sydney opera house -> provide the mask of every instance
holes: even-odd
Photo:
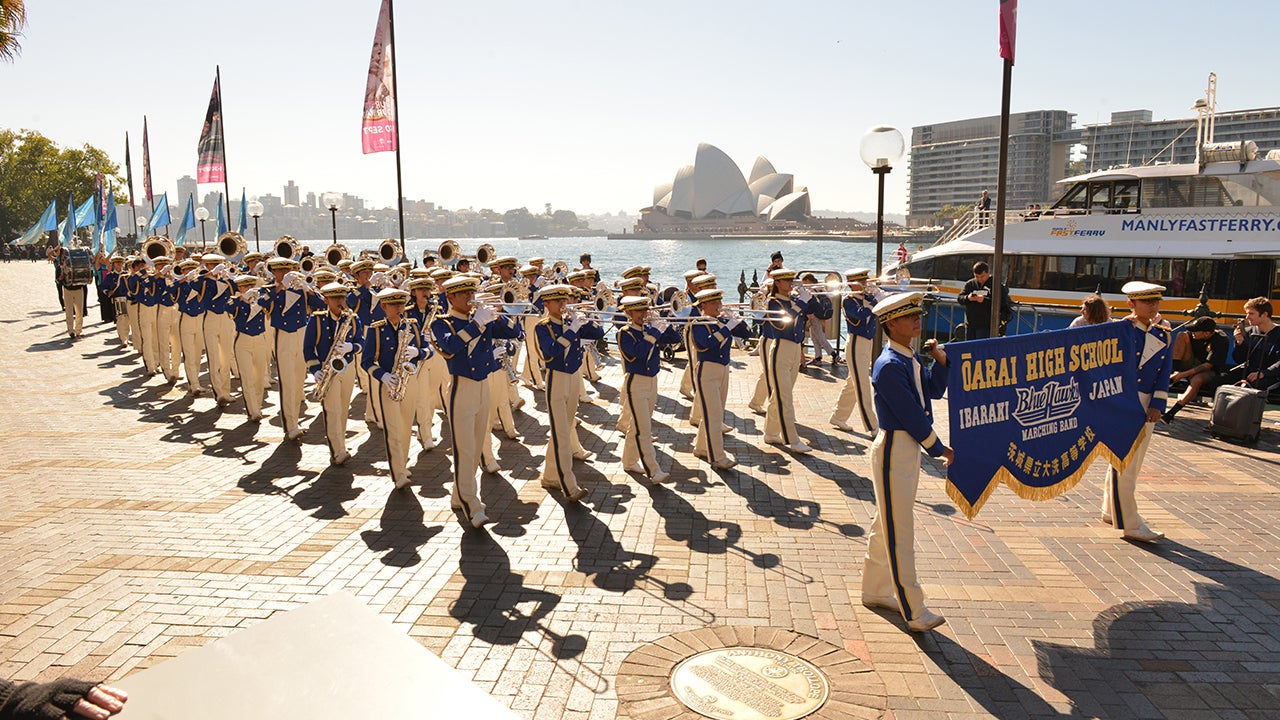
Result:
[[[749,177],[745,177],[735,162],[721,150],[703,142],[698,147],[694,162],[677,170],[673,180],[655,187],[652,205],[643,209],[635,230],[637,234],[661,234],[667,236],[733,234],[863,234],[869,226],[855,220],[820,219],[811,216],[811,204],[808,188],[795,186],[793,175],[778,172],[766,157],[756,157]]]

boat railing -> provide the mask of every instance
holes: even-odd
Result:
[[[993,226],[995,222],[996,214],[995,210],[982,210],[975,208],[960,216],[951,227],[947,229],[935,243],[935,245],[943,243],[966,236],[973,232]],[[1005,219],[1005,226],[1022,222],[1027,219],[1023,212],[1006,212]],[[1043,211],[1037,211],[1036,217],[1050,213]]]

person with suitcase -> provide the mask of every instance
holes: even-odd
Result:
[[[1273,321],[1271,301],[1262,297],[1257,297],[1245,302],[1245,321],[1250,326],[1247,330],[1239,323],[1234,330],[1235,348],[1232,358],[1241,365],[1231,371],[1229,380],[1239,386],[1265,390],[1280,382],[1280,326]]]

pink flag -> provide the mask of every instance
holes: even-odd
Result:
[[[391,40],[391,17],[390,0],[383,0],[376,29],[368,75],[363,113],[362,132],[363,153],[367,154],[397,150],[398,144],[393,76],[393,52]]]
[[[1013,64],[1015,51],[1016,37],[1017,5],[1017,0],[1000,0],[999,27],[999,55]]]

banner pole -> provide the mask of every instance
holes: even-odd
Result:
[[[997,186],[997,200],[993,260],[991,269],[993,281],[993,287],[991,307],[991,321],[992,337],[999,336],[1000,320],[1003,301],[1004,276],[1003,269],[1004,234],[1005,227],[1007,160],[1009,137],[1012,61],[1006,57],[1003,61],[1003,78],[1001,108],[1001,123]]]
[[[220,65],[215,65],[215,80],[218,91],[218,114],[219,134],[222,138],[223,158],[224,190],[224,199],[227,222],[229,228],[231,218],[229,202],[229,177],[227,157],[227,145],[224,118],[224,104],[222,98],[220,76]]]
[[[388,15],[389,37],[391,48],[390,54],[392,74],[392,95],[395,100],[396,121],[396,148],[395,152],[396,162],[397,196],[399,232],[401,255],[404,259],[408,259],[405,243],[404,224],[404,195],[402,183],[401,154],[400,148],[402,135],[401,106],[397,80],[396,57],[397,44],[395,38],[395,30],[393,0],[387,0],[388,6]]]

